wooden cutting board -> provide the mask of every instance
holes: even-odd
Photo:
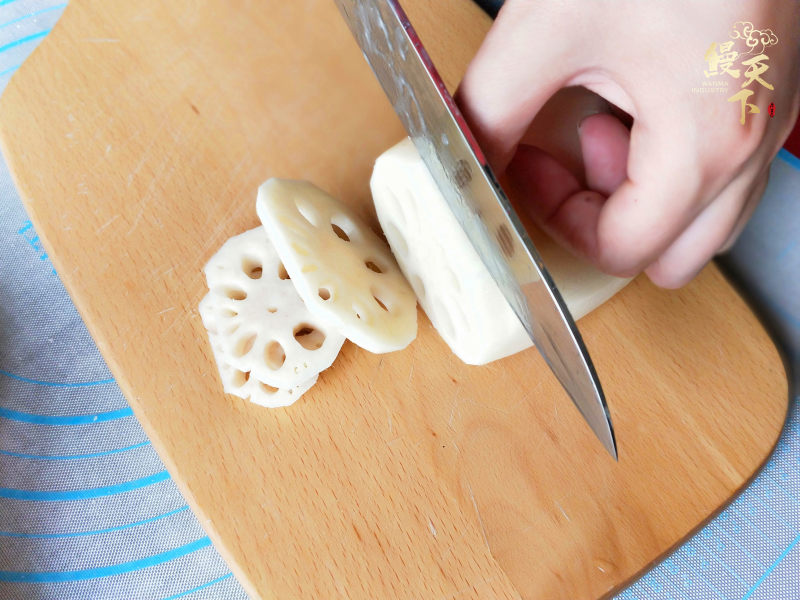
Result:
[[[681,292],[658,291],[642,277],[580,324],[606,390],[618,437],[620,462],[611,461],[533,350],[482,368],[460,365],[421,315],[419,338],[406,351],[378,357],[349,344],[312,392],[290,409],[267,411],[222,394],[196,307],[206,288],[200,268],[226,238],[257,224],[254,205],[256,186],[270,175],[310,179],[353,205],[374,224],[367,182],[374,157],[403,136],[400,126],[330,0],[72,1],[54,32],[15,77],[0,103],[2,147],[38,233],[115,376],[169,470],[252,598],[597,598],[624,584],[703,521],[748,480],[774,445],[786,412],[786,383],[779,358],[762,327],[713,266]],[[490,23],[468,0],[407,1],[407,10],[452,90]]]

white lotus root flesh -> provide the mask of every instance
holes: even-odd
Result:
[[[463,231],[410,139],[406,139],[387,151],[377,159],[371,179],[372,194],[380,224],[403,272],[414,289],[420,304],[436,329],[455,354],[467,364],[480,365],[508,356],[531,346],[530,339]],[[535,241],[573,316],[579,318],[607,300],[629,281],[603,274],[546,239]]]
[[[319,380],[317,375],[295,387],[286,389],[276,388],[259,380],[249,372],[242,371],[230,365],[225,359],[216,336],[209,334],[209,339],[223,386],[223,391],[261,406],[272,408],[286,407],[292,404],[297,400]]]
[[[270,179],[259,188],[257,212],[300,296],[312,312],[329,323],[354,343],[373,353],[391,352],[406,347],[416,336],[417,328],[416,299],[413,291],[403,276],[386,244],[347,207],[309,182],[277,179]]]
[[[311,313],[298,295],[265,231],[260,227],[230,238],[209,261],[204,269],[210,291],[200,304],[199,311],[214,347],[214,351],[226,391],[240,395],[261,385],[265,390],[276,389],[287,392],[286,400],[298,398],[320,372],[332,364],[344,341],[344,337],[328,324]]]

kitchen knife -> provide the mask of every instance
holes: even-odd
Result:
[[[601,385],[576,325],[532,241],[500,186],[485,157],[397,0],[336,0],[338,7],[365,56],[455,216],[503,294],[549,366],[594,432],[612,456],[617,459],[615,436]]]

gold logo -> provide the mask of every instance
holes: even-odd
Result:
[[[737,92],[727,98],[727,102],[739,102],[741,107],[740,124],[745,125],[747,115],[761,112],[757,105],[749,102],[749,98],[755,93],[752,89],[755,83],[773,91],[775,87],[763,78],[769,67],[766,49],[778,43],[778,36],[770,29],[756,30],[752,23],[747,21],[739,21],[733,27],[729,40],[722,42],[713,42],[706,52],[704,58],[707,64],[703,72],[708,81],[703,81],[703,87],[693,89],[696,93],[717,92],[727,92],[730,84],[729,78],[741,83]]]

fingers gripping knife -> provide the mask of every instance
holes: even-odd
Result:
[[[533,243],[505,195],[478,145],[397,0],[335,0],[340,10],[374,72],[455,216],[506,299],[549,366],[596,435],[613,457],[617,458],[615,438],[601,385],[575,323]]]

